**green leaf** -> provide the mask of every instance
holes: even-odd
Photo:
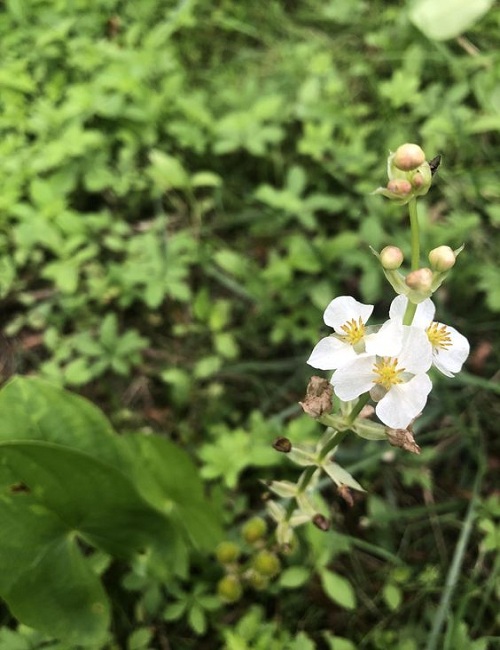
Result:
[[[339,465],[333,462],[329,462],[322,466],[324,470],[337,486],[346,486],[359,491],[365,491],[352,475]]]
[[[200,479],[198,470],[184,451],[164,438],[155,436],[129,435],[123,437],[135,460],[134,470],[137,486],[142,495],[158,509],[170,515],[187,534],[195,546],[210,550],[219,542],[222,534],[220,527],[219,515],[204,495],[204,487]]]
[[[158,150],[152,150],[149,156],[151,165],[148,172],[153,181],[158,189],[163,192],[173,189],[185,189],[190,186],[189,176],[179,160]]]
[[[304,567],[297,566],[293,566],[286,569],[280,574],[279,581],[279,585],[284,588],[288,588],[292,589],[300,587],[306,583],[310,576],[310,570]]]
[[[20,492],[9,497],[4,494],[0,502],[0,516],[2,523],[0,530],[0,592],[14,616],[27,625],[75,644],[95,644],[104,639],[110,620],[109,603],[100,582],[79,550],[75,536],[56,515],[39,506],[31,495]],[[4,460],[4,448],[0,451]]]
[[[417,0],[410,9],[409,16],[414,25],[424,33],[428,38],[436,40],[445,40],[457,37],[473,26],[494,4],[494,0],[438,0]]]
[[[328,644],[330,650],[356,650],[356,646],[352,642],[347,639],[340,637],[332,635],[328,632],[324,632],[324,637]]]
[[[153,539],[164,539],[169,530],[169,525],[164,516],[154,509],[138,494],[133,483],[119,470],[82,452],[55,444],[35,441],[0,443],[2,468],[10,471],[14,483],[26,485],[29,490],[44,507],[59,517],[69,532],[76,532],[90,544],[118,557],[130,557],[133,552],[141,550]]]
[[[193,605],[188,613],[188,622],[190,626],[196,634],[201,635],[205,633],[207,624],[206,621],[206,617],[203,610],[197,605]]]
[[[15,377],[0,389],[0,441],[27,440],[34,440],[56,443],[86,452],[97,457],[102,461],[121,468],[125,467],[127,463],[121,449],[120,439],[114,432],[110,424],[101,411],[87,400],[38,378]]]
[[[340,606],[350,610],[356,608],[356,597],[352,586],[348,580],[341,576],[325,569],[322,569],[320,573],[320,577],[324,591],[329,598]]]
[[[402,601],[402,593],[399,587],[392,583],[387,583],[383,589],[383,597],[385,602],[391,611],[394,611],[398,609]]]
[[[149,644],[152,639],[153,633],[152,629],[144,627],[135,630],[130,635],[127,640],[127,650],[142,650],[147,648]]]

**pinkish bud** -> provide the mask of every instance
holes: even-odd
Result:
[[[400,248],[390,245],[392,246],[386,246],[380,253],[379,258],[383,268],[389,270],[395,270],[399,268],[403,262],[404,258],[403,254]]]
[[[430,251],[429,256],[429,260],[432,268],[439,272],[446,272],[454,266],[456,259],[454,251],[448,246],[442,245]]]
[[[415,144],[407,143],[399,146],[395,153],[392,161],[394,166],[403,171],[410,171],[417,168],[425,162],[425,154],[421,147]]]
[[[422,173],[418,171],[413,175],[412,182],[412,184],[414,188],[419,189],[421,189],[427,182]]]
[[[387,190],[397,195],[404,196],[409,194],[412,190],[412,185],[408,180],[404,179],[391,179],[387,184]]]
[[[407,276],[405,280],[406,285],[411,289],[417,292],[424,293],[430,291],[432,286],[433,274],[430,268],[421,268],[414,271],[410,272]]]

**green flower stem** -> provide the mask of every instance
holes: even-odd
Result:
[[[348,423],[351,424],[353,423],[361,411],[370,399],[370,393],[366,393],[361,396],[351,412],[348,417]]]
[[[409,301],[403,318],[403,325],[411,325],[412,322],[416,311],[417,306],[418,305]]]
[[[418,269],[420,265],[420,240],[418,219],[417,202],[416,198],[412,198],[409,203],[409,211],[411,231],[411,270],[413,271]]]
[[[409,201],[409,211],[411,231],[411,270],[413,271],[418,269],[420,265],[420,240],[417,205],[417,201],[415,197]],[[416,311],[417,305],[409,300],[403,319],[403,325],[411,325]]]
[[[350,432],[349,427],[340,431],[336,431],[321,450],[318,457],[318,462],[320,462],[328,456],[344,439]],[[317,468],[317,465],[311,465],[305,470],[299,479],[298,488],[300,492],[304,492],[309,484]],[[347,418],[347,424],[352,424],[370,398],[369,393],[366,393],[360,397],[357,403]]]

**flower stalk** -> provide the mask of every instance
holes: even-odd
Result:
[[[326,516],[316,510],[314,496],[318,489],[319,476],[326,475],[334,484],[340,497],[352,505],[351,490],[364,491],[356,479],[334,461],[333,453],[350,433],[369,440],[382,440],[410,452],[419,453],[420,449],[413,437],[413,424],[424,408],[432,388],[430,373],[432,368],[449,377],[460,371],[469,353],[469,342],[454,328],[434,320],[435,308],[431,298],[450,271],[463,247],[454,250],[445,244],[429,252],[430,268],[421,267],[421,247],[417,205],[417,198],[428,192],[437,167],[429,165],[420,146],[406,143],[389,155],[387,162],[388,183],[385,188],[379,188],[374,192],[409,208],[411,254],[409,272],[405,275],[401,270],[404,260],[402,249],[390,243],[379,253],[371,249],[380,261],[383,272],[397,295],[391,303],[388,320],[378,325],[369,322],[375,306],[361,303],[351,296],[340,296],[333,299],[324,311],[324,323],[332,329],[332,334],[321,339],[311,352],[308,363],[315,368],[333,373],[328,381],[320,377],[313,377],[301,406],[306,413],[328,428],[315,447],[295,445],[287,440],[285,451],[291,460],[304,468],[296,484],[286,481],[273,481],[269,487],[278,497],[289,499],[286,509],[273,502],[268,503],[270,514],[277,521],[277,542],[288,545],[293,538],[294,528],[309,521],[322,530],[328,530],[330,523]]]

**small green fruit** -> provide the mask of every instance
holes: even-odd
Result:
[[[251,544],[256,542],[260,540],[266,534],[267,530],[267,525],[264,519],[258,517],[254,517],[245,523],[242,529],[242,534],[247,543]]]
[[[242,597],[243,591],[241,583],[237,576],[230,574],[220,579],[217,585],[217,593],[221,599],[229,603],[237,602]]]
[[[261,550],[254,558],[252,564],[255,571],[266,577],[273,577],[279,573],[281,569],[281,563],[277,555],[267,550]]]
[[[219,563],[224,564],[222,565],[229,564],[235,562],[238,558],[240,554],[240,549],[236,543],[228,541],[223,541],[216,547],[216,557]]]

